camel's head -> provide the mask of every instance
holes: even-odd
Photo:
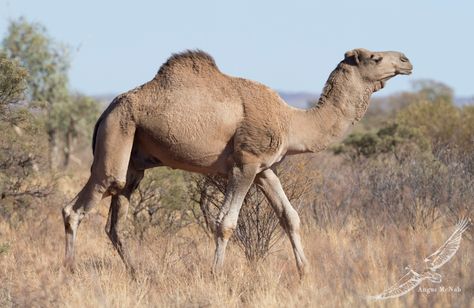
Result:
[[[346,52],[344,62],[356,68],[360,74],[362,79],[367,82],[376,84],[377,89],[382,88],[385,84],[386,81],[395,76],[401,74],[406,75],[411,74],[413,67],[408,58],[402,53],[394,51],[374,52],[360,48]]]

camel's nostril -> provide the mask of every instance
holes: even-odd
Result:
[[[409,61],[407,57],[403,56],[401,57],[400,58],[401,62],[408,62]]]

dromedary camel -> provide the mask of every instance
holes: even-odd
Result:
[[[399,74],[411,74],[412,66],[406,56],[399,52],[374,52],[364,49],[356,49],[345,53],[345,57],[330,75],[316,106],[308,110],[301,110],[289,106],[273,90],[259,83],[222,74],[212,57],[201,51],[189,51],[173,55],[163,64],[154,78],[142,86],[116,97],[100,117],[96,125],[93,138],[94,159],[89,180],[72,202],[64,207],[63,212],[66,235],[65,265],[73,269],[74,245],[78,226],[87,212],[110,194],[112,198],[106,231],[128,270],[133,274],[134,270],[125,243],[121,226],[126,218],[130,196],[141,180],[146,169],[161,166],[167,166],[194,172],[227,176],[228,184],[224,201],[216,222],[216,247],[212,271],[218,272],[223,265],[226,246],[236,225],[243,200],[252,183],[256,183],[263,191],[276,213],[291,242],[299,272],[302,276],[308,268],[300,237],[300,218],[288,200],[272,167],[287,155],[321,151],[338,138],[366,112],[371,94],[382,88],[387,80]]]

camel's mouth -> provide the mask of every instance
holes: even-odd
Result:
[[[387,76],[381,79],[380,81],[384,83],[390,79],[398,75],[410,75],[412,72],[412,66],[405,68],[398,68],[392,73],[391,73]]]
[[[387,76],[379,80],[377,84],[376,82],[375,91],[376,91],[384,87],[387,81],[392,78],[398,75],[410,75],[412,72],[413,67],[410,65],[409,67],[403,68],[398,68],[392,73],[391,73]]]
[[[412,72],[412,68],[407,68],[405,69],[399,69],[395,72],[398,76],[398,74],[405,75],[410,75]]]
[[[412,73],[413,67],[410,62],[405,62],[407,63],[404,63],[399,67],[396,68],[395,74],[408,75],[410,75]]]

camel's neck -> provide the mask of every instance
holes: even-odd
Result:
[[[346,64],[340,63],[336,69],[332,72],[324,88],[320,98],[316,106],[307,110],[292,110],[291,125],[290,129],[288,153],[316,152],[325,149],[330,144],[342,137],[349,127],[355,122],[359,120],[366,112],[371,94],[376,90],[373,85],[369,85],[361,80],[357,72]]]

